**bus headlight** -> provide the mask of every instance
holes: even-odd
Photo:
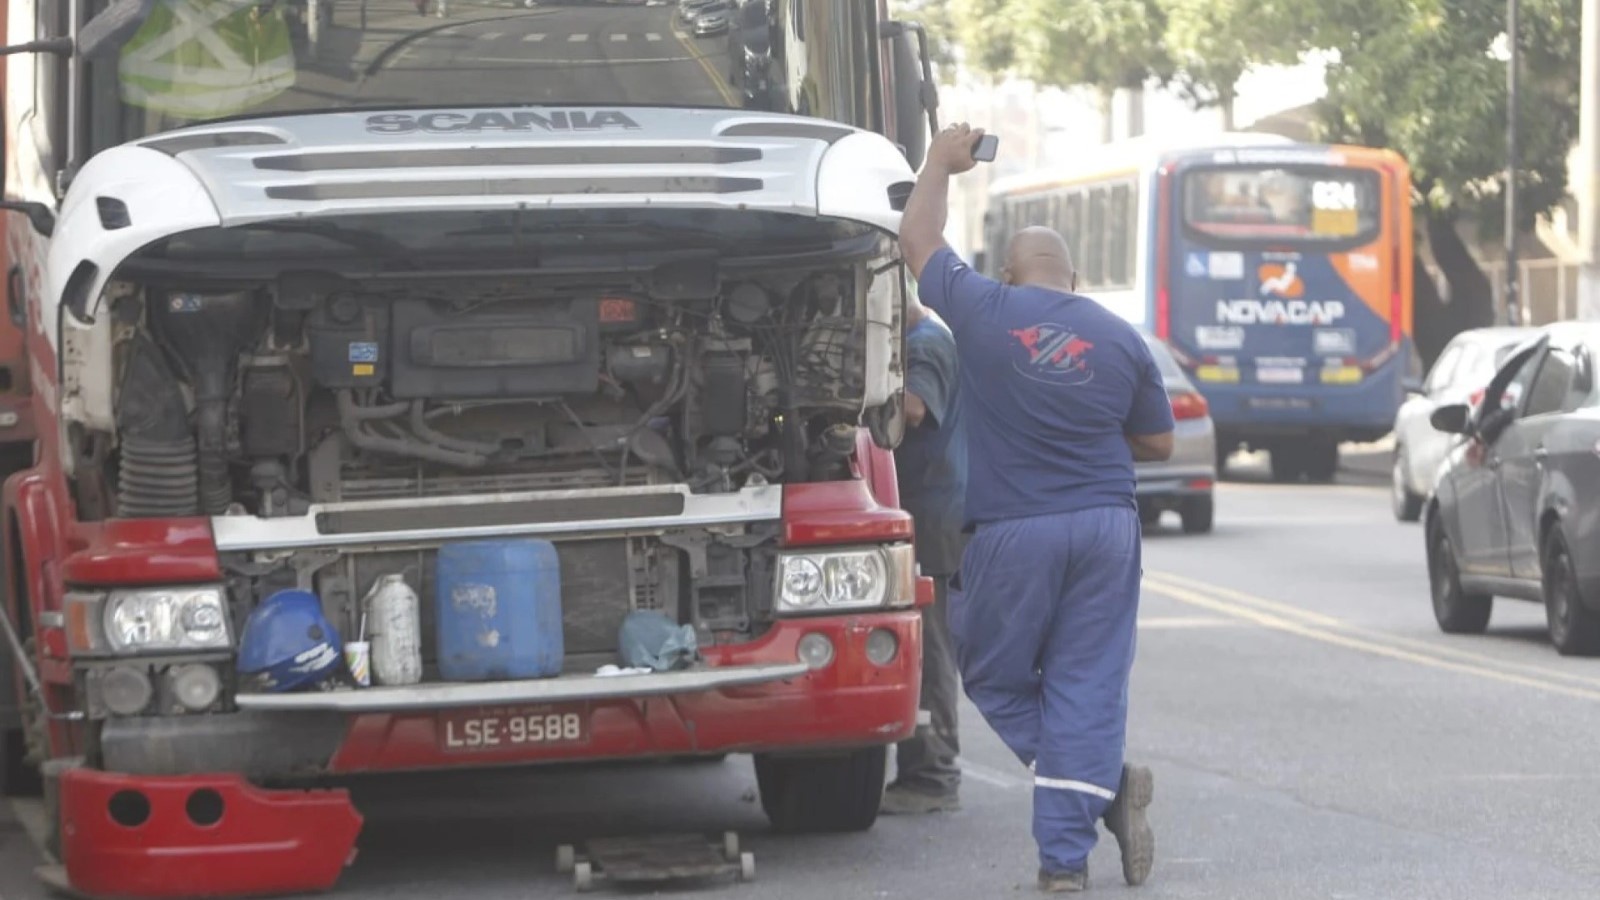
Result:
[[[783,554],[779,559],[776,596],[777,611],[781,613],[821,613],[847,609],[909,606],[914,600],[915,564],[911,546],[907,544],[883,548]]]
[[[103,616],[104,632],[109,649],[116,654],[221,649],[232,646],[223,589],[214,585],[176,588],[125,590],[113,591],[106,597]]]

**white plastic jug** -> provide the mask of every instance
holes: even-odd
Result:
[[[372,673],[377,683],[383,685],[408,685],[420,683],[422,677],[422,658],[419,598],[407,584],[402,574],[390,574],[379,578],[365,599],[368,614]]]

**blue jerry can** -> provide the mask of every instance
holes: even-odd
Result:
[[[436,601],[438,664],[442,678],[449,681],[487,681],[559,676],[564,659],[559,559],[553,542],[529,539],[505,539],[447,544],[439,550],[436,571]]]

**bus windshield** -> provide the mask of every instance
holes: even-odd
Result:
[[[876,131],[882,124],[874,0],[323,0],[155,0],[151,15],[115,54],[89,67],[91,111],[86,124],[95,150],[180,127],[220,119],[340,110],[525,105],[721,107],[813,115]]]
[[[1188,229],[1200,240],[1245,241],[1267,239],[1274,243],[1345,243],[1371,240],[1380,229],[1381,189],[1377,172],[1369,169],[1320,167],[1270,168],[1197,168],[1185,174],[1184,221]]]

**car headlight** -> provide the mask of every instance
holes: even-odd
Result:
[[[779,558],[776,604],[779,613],[827,612],[845,608],[861,608],[907,606],[914,602],[914,560],[910,544],[884,548],[785,554]]]
[[[217,586],[122,590],[110,592],[104,603],[103,624],[105,637],[111,651],[121,654],[217,649],[226,649],[232,645],[224,591]]]

